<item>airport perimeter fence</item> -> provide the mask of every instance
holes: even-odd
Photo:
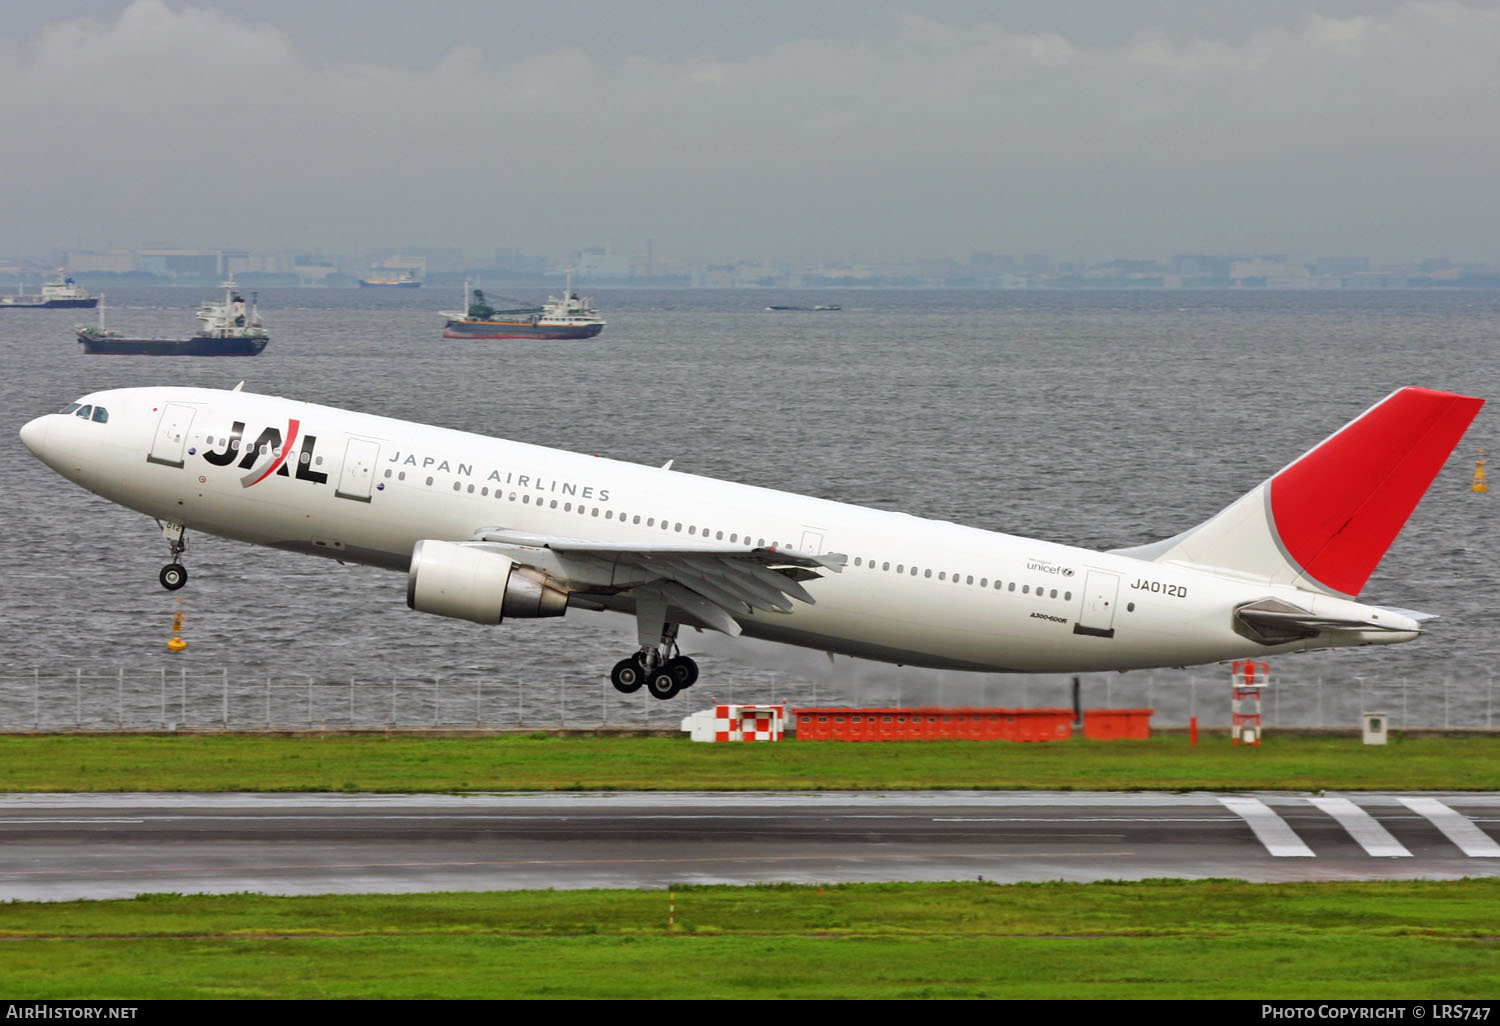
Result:
[[[703,681],[670,701],[656,701],[643,691],[621,695],[606,680],[524,685],[477,673],[331,681],[308,674],[250,677],[224,670],[200,671],[161,668],[112,672],[41,670],[0,675],[0,732],[231,730],[235,731],[607,729],[675,729],[686,715],[719,703],[782,703],[795,706],[1057,708],[1072,705],[1072,690],[1066,680],[989,679],[974,686],[875,684],[858,685],[803,680],[763,672],[738,681]],[[1449,680],[1377,682],[1320,678],[1279,680],[1263,692],[1261,712],[1265,728],[1359,728],[1363,713],[1384,713],[1393,729],[1493,730],[1495,726],[1494,680],[1454,682]],[[1092,675],[1079,678],[1081,708],[1152,708],[1154,727],[1184,726],[1194,717],[1202,728],[1229,727],[1232,711],[1227,673]]]

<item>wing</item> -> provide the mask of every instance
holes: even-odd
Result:
[[[476,531],[475,541],[503,552],[512,559],[560,577],[578,592],[608,595],[632,592],[642,621],[662,618],[668,606],[677,608],[708,627],[733,636],[742,632],[736,617],[762,612],[791,612],[797,602],[814,604],[816,600],[801,583],[819,578],[823,571],[842,572],[848,558],[841,554],[809,554],[790,549],[701,543],[669,545],[600,542],[588,539],[541,535],[495,528]]]

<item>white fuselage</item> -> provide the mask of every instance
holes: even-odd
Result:
[[[268,396],[206,389],[165,387],[108,390],[78,400],[108,409],[107,423],[60,413],[36,419],[22,432],[25,443],[59,473],[110,500],[164,521],[251,543],[405,571],[420,540],[467,541],[488,528],[613,544],[740,544],[848,555],[846,569],[806,582],[815,604],[796,603],[792,612],[757,612],[737,617],[748,635],[844,654],[906,664],[990,671],[1071,672],[1185,665],[1322,647],[1410,640],[1417,628],[1305,639],[1275,646],[1257,644],[1232,629],[1232,610],[1243,603],[1278,596],[1325,616],[1366,616],[1373,607],[1287,586],[1033,540],[895,513]],[[594,605],[630,613],[630,593],[605,593],[593,597]]]

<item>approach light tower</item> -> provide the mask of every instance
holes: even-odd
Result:
[[[1261,708],[1261,691],[1270,684],[1267,663],[1253,660],[1235,660],[1232,665],[1232,699],[1231,703],[1233,744],[1259,746],[1261,742],[1262,723]]]

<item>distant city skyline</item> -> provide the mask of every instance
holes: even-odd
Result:
[[[1180,0],[1051,4],[1020,0],[837,0],[710,5],[664,0],[610,6],[571,0],[439,3],[261,0],[13,0],[0,31],[0,84],[12,115],[0,147],[11,206],[0,257],[151,246],[357,253],[409,245],[559,256],[605,245],[632,259],[650,243],[655,260],[803,264],[967,259],[972,252],[1037,253],[1093,264],[1195,253],[1288,253],[1296,261],[1362,256],[1378,266],[1431,258],[1500,266],[1500,135],[1492,127],[1500,86],[1500,4],[1491,0],[1273,0],[1255,5],[1208,5]]]
[[[467,279],[536,283],[568,273],[579,283],[721,288],[936,287],[965,288],[1237,288],[1344,289],[1432,287],[1500,288],[1500,272],[1482,262],[1464,262],[1437,256],[1386,265],[1355,254],[1299,261],[1286,253],[1179,253],[1163,259],[1144,257],[1091,262],[1043,253],[973,252],[965,256],[870,262],[834,261],[821,264],[749,259],[714,261],[655,257],[651,244],[631,255],[600,246],[554,258],[502,249],[491,254],[471,255],[456,247],[395,247],[352,255],[323,250],[270,253],[243,248],[204,249],[149,247],[105,251],[73,250],[21,261],[0,258],[0,276],[53,277],[58,267],[77,279],[140,285],[217,282],[227,277],[265,286],[353,286],[358,279],[423,281],[452,285]]]

